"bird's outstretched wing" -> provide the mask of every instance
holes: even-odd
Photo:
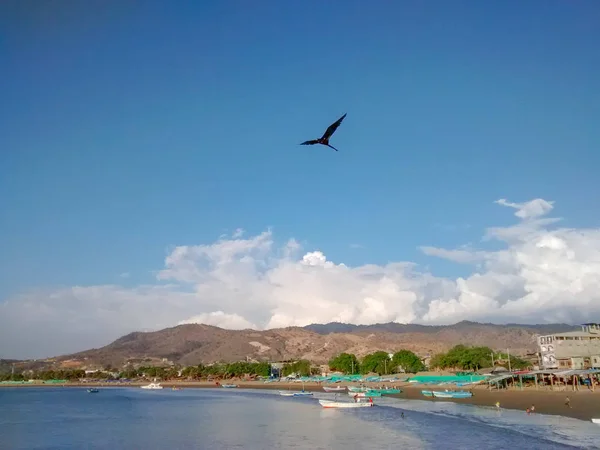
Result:
[[[327,140],[331,137],[342,122],[346,116],[346,112],[344,115],[331,125],[328,127],[321,139]]]
[[[317,140],[308,140],[310,141],[306,141],[300,144],[301,145],[314,145],[319,143],[319,141]]]

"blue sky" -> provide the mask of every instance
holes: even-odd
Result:
[[[492,203],[500,197],[521,203],[538,197],[557,202],[555,211],[571,227],[598,226],[600,114],[600,3],[593,1],[480,2],[476,1],[368,2],[350,1],[338,2],[85,2],[36,3],[4,2],[0,8],[0,215],[0,301],[37,287],[151,282],[172,245],[209,243],[241,226],[253,235],[272,227],[277,240],[294,237],[308,247],[323,250],[329,259],[351,265],[409,260],[428,266],[436,275],[453,277],[463,273],[464,267],[423,255],[417,246],[454,247],[471,242],[478,244],[485,227],[513,224],[513,213]],[[317,137],[343,113],[349,114],[332,139],[339,152],[323,147],[301,147],[299,142]],[[123,271],[132,274],[126,281],[118,277]]]

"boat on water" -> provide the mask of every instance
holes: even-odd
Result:
[[[352,397],[364,398],[371,397],[381,397],[382,395],[381,393],[377,392],[349,392],[348,395]]]
[[[86,392],[91,393],[97,393],[100,391],[96,388],[90,388],[86,390],[88,391]]]
[[[372,407],[375,405],[371,402],[342,402],[334,401],[319,399],[319,402],[323,408],[361,408]]]
[[[433,391],[429,390],[422,390],[421,392],[423,396],[429,397],[433,397]]]
[[[183,389],[180,387],[174,387],[176,386],[172,387],[173,392],[174,391],[178,391]]]
[[[222,384],[221,387],[224,388],[236,388],[239,387],[235,384]]]
[[[293,397],[299,397],[312,396],[313,394],[312,392],[300,391],[279,391],[280,396]]]
[[[345,386],[341,386],[331,387],[323,386],[323,390],[326,392],[335,392],[346,391],[346,387]]]
[[[466,391],[432,391],[433,396],[437,398],[468,398],[472,397],[473,393]]]
[[[600,425],[600,418],[593,418],[591,419],[592,423],[594,423],[598,425]]]
[[[163,389],[163,386],[159,383],[153,382],[147,385],[141,386],[142,389],[152,389],[150,390],[159,389]]]

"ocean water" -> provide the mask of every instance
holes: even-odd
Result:
[[[449,403],[400,400],[383,398],[375,399],[376,407],[352,410],[322,409],[315,398],[333,398],[332,394],[316,394],[314,398],[282,397],[271,391],[228,389],[143,390],[138,388],[101,388],[98,394],[88,394],[84,388],[0,388],[0,449],[218,449],[392,449],[570,449],[577,448],[600,449],[600,427],[591,423],[557,416],[535,415],[528,416],[520,411],[501,410]]]

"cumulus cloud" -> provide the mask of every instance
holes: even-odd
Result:
[[[178,325],[187,324],[205,324],[227,329],[239,330],[244,329],[254,329],[258,327],[255,324],[251,323],[241,316],[237,314],[227,314],[222,311],[216,311],[209,313],[203,313],[178,322]]]
[[[501,250],[464,247],[456,249],[420,247],[425,254],[473,266],[471,275],[454,279],[427,272],[414,263],[402,261],[379,265],[350,266],[331,260],[319,249],[304,249],[294,238],[278,246],[271,229],[254,236],[245,236],[239,230],[210,244],[177,246],[170,251],[157,275],[157,284],[128,288],[115,285],[81,286],[45,291],[32,291],[0,303],[0,357],[15,357],[50,355],[104,345],[129,331],[158,329],[182,323],[205,323],[226,328],[269,328],[335,321],[360,324],[394,321],[433,324],[452,323],[463,319],[505,322],[538,323],[560,321],[575,323],[600,317],[600,229],[557,228],[557,218],[548,217],[554,203],[541,199],[516,204],[503,199],[495,203],[516,210],[517,222],[511,226],[490,228],[484,231],[483,247],[488,239],[503,243]]]
[[[543,216],[550,212],[553,208],[554,202],[551,202],[538,198],[525,203],[513,203],[509,202],[505,199],[498,199],[495,203],[516,209],[517,211],[514,215],[520,218],[526,220],[532,219]]]

